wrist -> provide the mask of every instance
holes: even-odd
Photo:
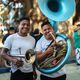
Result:
[[[12,58],[11,61],[14,65],[15,64],[17,63],[17,59]]]

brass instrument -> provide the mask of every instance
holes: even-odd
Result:
[[[21,58],[19,59],[24,58],[26,59],[24,60],[28,63],[33,64],[35,60],[35,53],[33,49],[30,49],[26,51],[25,55],[16,55],[11,57]]]
[[[38,4],[41,11],[49,20],[49,21],[54,29],[55,30],[56,30],[55,21],[56,23],[57,25],[60,21],[61,22],[68,20],[72,15],[73,17],[73,15],[75,11],[76,5],[75,0],[38,0]],[[38,70],[42,72],[43,73],[47,73],[45,74],[50,73],[52,73],[57,71],[63,67],[70,55],[71,51],[71,43],[69,39],[66,35],[62,34],[60,34],[56,35],[64,39],[64,42],[63,40],[59,41],[58,42],[54,41],[53,51],[54,51],[53,54],[55,56],[52,56],[52,55],[47,57],[43,62],[39,63],[38,59],[36,62],[36,63]],[[55,41],[55,37],[50,33],[53,37],[53,38]]]
[[[52,43],[53,44],[53,48],[54,50],[53,50],[53,53],[50,54],[50,55],[47,56],[47,58],[44,58],[44,60],[40,62],[37,58],[38,61],[37,60],[38,68],[40,68],[40,69],[45,69],[46,68],[47,69],[57,66],[58,64],[60,64],[60,62],[62,61],[66,54],[66,51],[67,51],[67,46],[66,46],[66,42],[64,40],[60,40],[60,41],[56,42],[55,36],[50,32],[50,34],[53,38],[54,39],[54,42]],[[56,61],[56,62],[55,61]],[[55,62],[55,63],[54,63]]]
[[[32,64],[34,63],[36,56],[35,58],[35,53],[33,49],[30,49],[26,51],[25,55],[20,54],[22,55],[14,55],[16,56],[11,55],[9,56],[16,58],[20,58],[20,61],[23,57],[27,63]],[[11,65],[9,61],[5,61],[5,66],[7,67],[11,67]]]

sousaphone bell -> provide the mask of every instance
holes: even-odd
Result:
[[[45,16],[54,21],[60,21],[58,22],[63,21],[69,20],[68,19],[72,16],[73,16],[75,9],[76,5],[75,0],[38,0],[38,4],[40,9]]]

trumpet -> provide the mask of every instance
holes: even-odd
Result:
[[[20,54],[22,55],[14,55],[16,56],[11,55],[9,56],[16,58],[20,58],[21,61],[23,57],[27,63],[32,64],[34,63],[36,58],[35,53],[33,49],[30,49],[26,51],[25,55]],[[7,67],[11,67],[10,62],[9,61],[5,61],[5,66]]]
[[[25,55],[16,55],[11,57],[16,57],[22,59],[20,58],[25,58],[25,61],[28,63],[33,64],[35,60],[36,56],[35,58],[35,53],[33,49],[30,49],[26,51]]]

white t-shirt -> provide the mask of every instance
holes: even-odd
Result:
[[[25,37],[19,36],[18,33],[16,33],[11,35],[10,35],[6,40],[4,44],[4,47],[9,49],[10,51],[10,55],[14,56],[19,55],[25,55],[26,51],[29,49],[34,49],[35,44],[35,40],[32,36],[28,35]],[[11,72],[14,72],[18,69],[19,69],[23,72],[32,72],[33,71],[32,66],[32,65],[26,62],[25,59],[26,58],[20,58],[24,61],[24,65],[22,67],[18,68],[16,66],[12,64],[11,70],[13,71]],[[18,59],[20,59],[19,56]]]
[[[35,50],[37,51],[41,51],[44,52],[45,50],[51,42],[53,40],[48,40],[44,38],[46,37],[42,36],[38,42],[37,42]],[[65,74],[65,73],[63,69],[60,69],[60,70],[54,73],[48,74],[40,73],[46,76],[54,78],[54,77],[58,77]],[[61,37],[57,37],[56,40],[56,42],[60,40],[62,40],[62,38]]]

